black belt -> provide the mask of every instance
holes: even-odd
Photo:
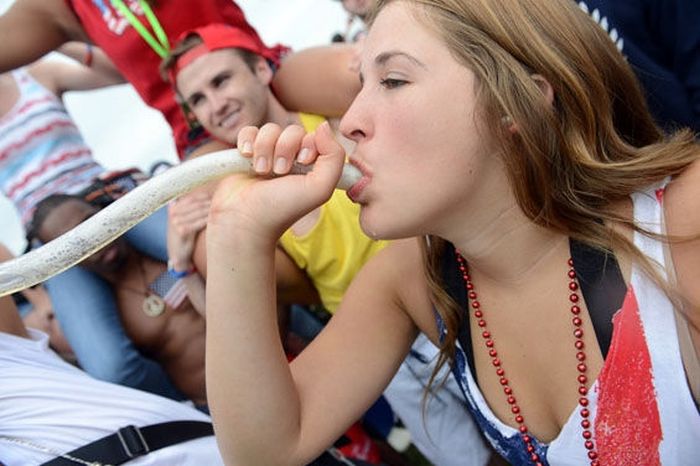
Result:
[[[172,421],[140,427],[131,425],[121,428],[115,433],[102,438],[64,454],[90,462],[98,462],[103,464],[118,465],[147,454],[153,451],[197,438],[214,435],[213,427],[210,422],[193,421]],[[75,462],[61,456],[44,463],[40,466],[75,466]]]

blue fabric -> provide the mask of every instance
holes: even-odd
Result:
[[[294,333],[306,341],[310,341],[318,335],[323,328],[323,323],[315,316],[303,306],[297,305],[291,305],[290,310],[288,328],[289,331]]]
[[[500,425],[492,422],[487,418],[483,411],[485,407],[483,403],[478,403],[474,393],[470,389],[468,381],[469,377],[474,379],[465,350],[473,352],[473,348],[464,348],[462,344],[463,339],[459,339],[455,353],[455,360],[452,369],[453,374],[466,403],[468,410],[484,435],[495,451],[512,465],[516,466],[533,464],[526,450],[526,446],[519,432],[510,430],[505,432],[501,430]],[[446,290],[459,306],[467,307],[462,278],[456,271],[456,261],[453,257],[454,247],[449,244],[443,259],[442,276],[446,286]],[[547,457],[548,445],[539,441],[530,433],[531,442],[542,464],[548,465]],[[443,320],[438,312],[434,309],[434,314],[441,341],[446,337],[447,329]],[[469,330],[469,320],[465,319],[462,324]]]
[[[68,341],[73,349],[82,368],[96,378],[136,388],[178,400],[185,398],[175,387],[159,364],[141,355],[124,331],[110,285],[97,275],[80,267],[76,266],[48,280],[46,284],[56,316]],[[167,210],[163,208],[130,230],[126,235],[131,244],[143,252],[162,260],[167,259],[166,233],[167,223]]]
[[[366,411],[362,419],[363,425],[373,433],[386,440],[395,423],[395,418],[394,413],[390,405],[383,395]]]
[[[645,90],[650,108],[657,122],[666,129],[681,126],[688,126],[700,133],[700,0],[584,0],[576,2],[581,6],[585,5],[590,13],[598,9],[599,24],[605,24],[602,19],[606,18],[608,33],[615,29],[622,40],[622,51],[635,71]]]
[[[453,373],[463,394],[469,410],[479,427],[495,450],[513,466],[529,466],[533,464],[526,450],[526,446],[519,433],[509,436],[505,435],[499,428],[485,417],[475,400],[467,384],[466,373],[469,369],[464,353],[458,348],[456,354]],[[543,465],[549,465],[547,458],[548,445],[539,441],[530,433],[531,442]]]
[[[125,235],[128,242],[139,251],[153,258],[164,262],[168,262],[167,241],[167,207],[163,207],[130,229]]]

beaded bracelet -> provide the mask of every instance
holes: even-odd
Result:
[[[87,67],[91,67],[93,60],[94,56],[93,51],[93,47],[91,43],[86,43],[86,51],[85,56],[83,61],[83,65]]]

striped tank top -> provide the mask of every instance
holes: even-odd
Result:
[[[697,465],[700,457],[700,417],[685,376],[673,305],[660,288],[635,265],[622,305],[612,318],[612,335],[603,368],[588,393],[595,443],[601,465],[630,466]],[[468,406],[480,428],[495,450],[514,465],[532,465],[519,432],[497,418],[486,402],[472,372],[467,353],[458,345],[453,371]],[[557,466],[586,466],[590,464],[584,445],[579,415],[577,410],[572,413],[556,438],[547,444],[533,438],[534,449],[543,464]],[[632,196],[635,220],[639,226],[654,233],[664,233],[663,218],[663,195],[667,181]],[[665,264],[663,243],[635,231],[634,244],[650,259],[658,264]],[[457,271],[450,264],[442,269],[450,292],[463,307],[467,299],[452,291],[461,285],[461,275],[446,270]],[[454,255],[449,250],[445,255],[447,265]],[[444,324],[438,315],[438,325],[444,335]],[[667,270],[661,270],[665,279]]]
[[[34,79],[24,68],[11,72],[19,91],[19,96],[13,107],[0,118],[0,190],[15,206],[25,227],[31,219],[36,204],[44,198],[55,193],[73,194],[90,185],[93,179],[103,172],[104,168],[96,162],[71,117],[60,99]]]

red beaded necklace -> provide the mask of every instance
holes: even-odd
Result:
[[[468,266],[464,258],[455,250],[456,257],[465,284],[466,292],[478,326],[482,329],[481,335],[506,397],[506,401],[510,405],[527,453],[532,461],[537,466],[542,466],[539,455],[537,454],[523,416],[497,352],[494,341],[487,327],[483,312],[469,274]],[[568,258],[569,298],[571,305],[570,311],[573,316],[572,321],[574,328],[574,346],[576,350],[577,368],[579,375],[577,376],[581,422],[584,445],[587,451],[591,466],[600,466],[591,430],[590,416],[586,374],[587,370],[585,348],[583,340],[584,333],[582,327],[583,322],[580,316],[578,285],[572,259]]]

